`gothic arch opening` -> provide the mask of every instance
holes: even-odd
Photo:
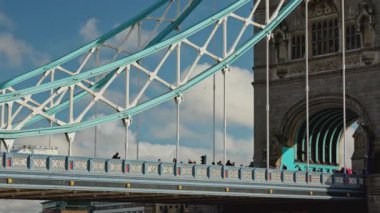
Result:
[[[287,140],[283,147],[281,159],[281,164],[293,170],[306,170],[307,164],[307,152],[309,156],[310,169],[313,171],[321,171],[330,172],[334,170],[338,170],[344,166],[343,125],[343,109],[341,103],[341,98],[333,97],[329,98],[315,98],[310,103],[309,132],[309,149],[307,149],[306,134],[306,130],[305,105],[301,103],[289,111],[283,123],[283,134]],[[359,172],[363,171],[366,167],[366,159],[368,155],[369,134],[367,118],[364,109],[354,100],[348,100],[347,110],[346,159],[346,163],[347,167]]]
[[[343,110],[340,108],[329,108],[320,111],[310,116],[309,155],[309,160],[310,164],[323,165],[327,168],[334,168],[343,164],[342,142],[343,138]],[[306,120],[296,129],[295,142],[296,155],[295,162],[306,163],[307,144],[306,143]],[[359,119],[358,114],[351,110],[347,110],[347,125],[349,129],[352,124]],[[349,135],[346,140],[346,141],[350,141]],[[347,147],[350,144],[346,144]]]

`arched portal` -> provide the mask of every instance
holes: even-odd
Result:
[[[306,136],[306,123],[304,103],[300,103],[289,111],[283,124],[283,135],[288,139],[282,150],[281,163],[290,169],[297,170],[305,170],[307,166],[307,152],[309,152],[309,157],[310,169],[313,171],[325,171],[329,172],[342,168],[344,164],[343,132],[343,109],[341,103],[341,98],[335,97],[316,98],[310,101],[309,134],[309,148],[307,151]],[[366,159],[368,155],[368,145],[369,141],[368,132],[368,120],[365,112],[361,106],[354,100],[351,99],[348,101],[346,118],[348,130],[351,130],[351,135],[347,135],[346,154],[347,165],[352,165],[353,170],[360,171],[366,169]],[[349,153],[353,149],[354,153]]]
[[[311,164],[322,165],[328,165],[332,168],[342,164],[342,153],[340,150],[340,144],[343,134],[343,110],[340,108],[329,108],[313,114],[310,118],[310,125],[309,148],[309,161]],[[306,163],[306,155],[307,151],[306,138],[306,122],[303,122],[297,129],[295,137],[296,158],[296,162]],[[358,119],[358,115],[353,110],[347,110],[347,125],[349,126]]]

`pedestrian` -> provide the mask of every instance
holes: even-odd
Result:
[[[283,163],[282,170],[287,170],[287,166],[284,164]]]
[[[353,173],[352,169],[348,168],[346,170],[346,174],[352,175],[351,174]]]
[[[117,151],[112,157],[112,159],[120,159],[119,153]]]

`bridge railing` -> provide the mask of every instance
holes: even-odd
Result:
[[[268,170],[261,168],[241,167],[214,165],[191,164],[127,160],[61,156],[53,156],[25,154],[3,153],[0,158],[0,171],[9,171],[45,173],[79,174],[96,175],[102,175],[133,177],[138,176],[183,179],[236,182],[247,183],[286,184],[343,187],[359,188],[363,186],[363,180],[362,176],[354,174],[350,175],[340,174],[312,172],[280,170],[272,169]]]

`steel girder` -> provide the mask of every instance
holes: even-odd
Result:
[[[309,152],[311,152],[310,159],[316,162],[320,161],[322,163],[338,163],[339,153],[339,144],[341,136],[343,132],[343,127],[342,108],[331,108],[318,112],[311,116],[310,123],[310,148]],[[305,122],[303,122],[297,130],[295,144],[301,143],[302,151],[305,151],[306,143]],[[347,110],[347,121],[350,125],[359,117],[353,110]],[[332,157],[335,156],[335,159]],[[302,137],[302,141],[300,140]],[[333,156],[334,150],[335,152]]]
[[[99,45],[104,43],[113,36],[139,22],[156,8],[169,1],[160,1],[133,19],[98,39],[56,61],[4,83],[0,85],[0,102],[2,109],[2,115],[0,129],[0,138],[4,140],[25,137],[64,133],[69,134],[107,122],[128,119],[137,114],[179,96],[205,79],[221,70],[225,70],[237,59],[260,41],[271,34],[272,30],[300,4],[303,0],[281,0],[272,14],[269,23],[265,24],[257,23],[253,18],[260,3],[265,1],[256,1],[249,15],[245,17],[238,14],[238,10],[248,5],[249,0],[238,0],[218,12],[192,26],[180,33],[164,40],[170,32],[174,29],[189,15],[200,1],[195,1],[171,24],[164,29],[144,48],[133,53],[121,59],[84,71],[83,70],[83,63],[74,73],[62,67],[63,63],[81,54],[88,52],[84,57],[84,64],[96,52]],[[125,104],[118,104],[109,99],[105,98],[104,94],[112,82],[121,77],[121,73],[125,74]],[[129,76],[133,70],[146,75],[147,79],[143,86],[139,86],[133,101],[129,100],[130,91],[129,82],[135,80]],[[166,81],[160,72],[167,60],[175,51],[177,54],[172,66],[178,79],[174,82]],[[89,117],[88,112],[97,102],[101,102],[111,107],[115,112],[97,118],[84,120]],[[182,57],[181,50],[185,46],[197,52],[197,56],[187,71],[181,68]],[[223,51],[219,54],[208,49],[210,43],[217,33],[219,28],[222,28],[221,44]],[[142,97],[147,95],[147,90],[153,81],[158,83],[166,89],[160,94],[143,101]],[[240,31],[234,38],[227,37],[227,22],[230,18],[242,24]],[[15,89],[13,86],[41,74],[42,78],[37,85],[21,89]],[[13,119],[14,111],[19,111],[12,108],[15,103],[31,111],[22,121]],[[145,66],[140,62],[161,54],[161,58],[158,64],[152,68]],[[191,39],[199,34],[204,34],[203,30],[207,28],[212,29],[204,43],[199,44]],[[215,63],[202,69],[199,73],[194,73],[195,68],[203,58],[207,58]],[[49,127],[22,128],[30,125],[40,120],[46,120],[54,124]],[[49,82],[43,82],[49,75],[53,76],[56,70],[71,74],[67,77],[59,79],[51,78]],[[90,103],[83,107],[74,108],[76,101],[84,99],[90,97]],[[245,40],[242,39],[250,26],[259,30],[252,36]],[[51,93],[46,97],[37,101],[31,98],[44,93]],[[57,113],[67,110],[65,119]],[[118,54],[120,54],[120,48],[115,48]],[[102,79],[96,81],[97,76]],[[77,87],[81,91],[76,91]]]

